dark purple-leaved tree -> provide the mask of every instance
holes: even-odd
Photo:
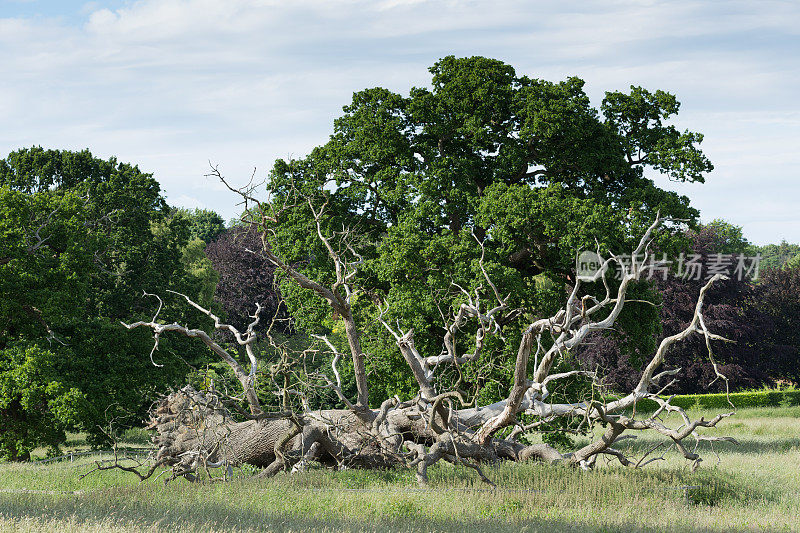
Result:
[[[289,331],[290,327],[285,307],[280,304],[281,297],[274,279],[274,265],[262,254],[263,246],[259,231],[252,226],[235,226],[225,231],[206,247],[206,253],[220,277],[214,295],[216,301],[225,313],[228,322],[238,328],[244,329],[252,320],[256,302],[262,306],[261,319],[258,329],[264,330],[271,325],[273,316],[276,318],[273,328],[283,332]]]
[[[755,290],[753,303],[772,320],[772,325],[763,332],[772,352],[765,354],[763,363],[768,365],[771,374],[782,380],[800,383],[800,264],[790,264],[778,268],[768,268],[761,273],[760,280]]]
[[[684,262],[682,276],[671,273],[666,280],[656,277],[654,284],[660,296],[661,338],[682,330],[692,319],[696,302],[695,294],[716,269],[729,272],[729,279],[719,281],[709,293],[704,312],[706,326],[734,342],[717,344],[714,348],[715,359],[731,390],[772,384],[779,380],[796,381],[798,376],[799,319],[800,269],[767,270],[760,272],[761,279],[756,283],[747,275],[738,273],[739,255],[746,252],[748,244],[741,236],[741,229],[719,220],[688,233],[692,247]],[[584,346],[577,356],[584,366],[605,369],[606,384],[613,389],[626,390],[639,379],[643,357],[615,332],[598,333],[592,342]],[[670,393],[709,392],[725,391],[726,383],[717,377],[703,340],[692,338],[675,347],[670,362],[673,367],[681,367],[680,378],[668,389]],[[691,260],[701,266],[696,275],[686,264]],[[753,264],[749,259],[744,262],[745,270]]]

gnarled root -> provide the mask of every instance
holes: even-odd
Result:
[[[413,468],[420,484],[427,484],[427,469],[441,459],[474,469],[483,482],[492,484],[478,465],[504,460],[517,461],[535,460],[590,469],[600,454],[616,457],[622,465],[638,467],[650,462],[632,460],[612,447],[626,430],[654,429],[668,437],[686,458],[698,462],[699,456],[683,447],[682,440],[700,426],[711,427],[727,415],[721,415],[710,421],[701,420],[688,424],[680,431],[669,430],[653,417],[637,420],[622,416],[607,415],[601,408],[595,407],[606,428],[597,440],[571,453],[563,454],[548,444],[525,445],[513,440],[494,438],[484,443],[477,438],[477,433],[460,425],[457,420],[442,420],[442,424],[432,424],[428,411],[434,409],[411,402],[372,412],[372,417],[349,410],[319,410],[281,417],[263,415],[252,420],[236,421],[214,393],[200,393],[189,386],[163,399],[154,409],[150,428],[157,430],[152,440],[158,445],[154,462],[172,469],[172,479],[181,476],[192,479],[197,471],[211,467],[236,466],[245,463],[265,468],[258,476],[267,477],[285,470],[302,470],[309,464],[315,462],[338,468],[347,467],[378,469],[400,466]]]
[[[188,386],[162,399],[153,411],[149,428],[157,430],[152,440],[158,446],[154,457],[158,463],[172,468],[173,476],[186,476],[205,466],[237,466],[245,463],[265,468],[260,475],[269,476],[300,463],[301,467],[309,462],[316,461],[332,466],[384,468],[397,464],[397,458],[387,452],[361,419],[348,410],[328,410],[307,412],[291,418],[265,415],[252,420],[236,421],[214,393],[202,393]]]

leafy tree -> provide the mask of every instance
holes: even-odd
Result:
[[[764,343],[769,349],[763,352],[764,363],[769,365],[770,377],[800,384],[800,260],[788,263],[781,268],[766,268],[761,273],[751,305],[770,318],[771,322],[763,329]]]
[[[556,83],[517,75],[511,66],[485,57],[457,58],[450,56],[432,66],[432,88],[412,88],[408,97],[378,87],[357,92],[335,123],[330,141],[301,159],[276,162],[268,186],[275,226],[271,243],[278,252],[318,280],[331,282],[332,265],[317,236],[311,206],[324,207],[320,230],[325,235],[342,237],[361,258],[358,282],[364,292],[354,309],[366,318],[376,313],[376,302],[387,302],[384,318],[414,329],[416,344],[422,354],[439,353],[443,323],[465,296],[458,287],[475,287],[483,283],[478,242],[484,242],[484,266],[502,294],[512,294],[513,307],[533,307],[542,315],[563,297],[563,291],[574,279],[575,250],[600,246],[618,250],[630,249],[631,239],[656,212],[696,222],[697,214],[685,197],[659,189],[643,173],[648,167],[682,181],[701,181],[713,167],[698,148],[703,135],[679,131],[667,122],[678,112],[679,102],[669,93],[632,87],[630,93],[608,92],[598,112],[591,104],[578,77]],[[392,394],[412,386],[394,347],[382,335],[366,333],[373,386]],[[331,325],[329,308],[292,284],[281,284],[282,294],[288,299],[299,325],[312,330]],[[453,377],[491,397],[496,378],[510,369],[494,366],[490,362],[464,367]],[[657,314],[637,309],[639,317],[626,320],[642,342],[652,343]],[[507,345],[495,340],[486,352],[501,353],[517,343],[509,337]],[[458,340],[461,350],[474,344],[474,338],[465,332]],[[678,245],[676,238],[658,243],[665,250]]]
[[[752,250],[753,254],[757,253],[761,255],[761,266],[765,268],[780,268],[788,263],[795,264],[800,263],[800,244],[791,244],[784,240],[779,244],[770,244],[762,246],[754,246]]]
[[[226,230],[225,223],[221,216],[212,210],[210,210],[195,208],[197,209],[176,209],[176,215],[187,219],[189,223],[190,239],[198,239],[207,244],[215,240],[221,234]]]
[[[185,272],[191,276],[193,288],[189,290],[188,294],[195,294],[198,301],[204,305],[211,305],[219,278],[219,274],[214,268],[205,251],[206,245],[202,240],[195,238],[188,242],[182,251],[181,259]]]
[[[184,270],[189,276],[186,281],[190,287],[186,288],[187,294],[193,296],[203,305],[211,305],[219,276],[205,252],[207,244],[224,232],[225,227],[221,217],[213,211],[197,209],[193,210],[179,209],[172,209],[163,221],[152,224],[151,229],[155,236],[168,237],[173,230],[174,221],[187,224],[189,232],[189,239],[181,249],[181,262]]]
[[[335,380],[308,367],[318,347],[297,351],[275,345],[281,359],[269,361],[256,352],[254,332],[218,322],[215,329],[232,333],[247,355],[248,370],[218,339],[201,336],[235,376],[254,421],[235,423],[209,394],[186,389],[160,403],[156,416],[165,422],[182,416],[178,424],[159,424],[163,445],[158,453],[175,465],[172,476],[193,475],[197,457],[268,465],[261,475],[271,475],[302,460],[354,464],[373,468],[403,463],[416,466],[418,481],[426,483],[426,467],[446,456],[475,460],[540,458],[590,469],[599,453],[611,453],[626,465],[634,464],[620,451],[607,448],[627,429],[653,428],[672,437],[683,456],[697,464],[698,456],[679,445],[683,437],[652,418],[634,420],[616,416],[660,385],[663,352],[657,352],[633,392],[607,406],[552,402],[560,387],[588,388],[565,380],[591,373],[559,371],[574,366],[574,352],[592,331],[626,324],[621,333],[651,340],[657,314],[640,300],[653,295],[643,267],[614,256],[622,277],[616,284],[603,277],[600,289],[580,283],[573,263],[575,248],[621,251],[668,250],[681,246],[686,236],[673,231],[657,241],[653,233],[665,220],[653,212],[692,219],[697,217],[685,198],[657,189],[642,173],[647,165],[678,180],[700,181],[711,166],[696,146],[700,135],[678,131],[665,121],[679,109],[672,95],[633,88],[630,94],[609,93],[603,103],[603,116],[591,107],[576,77],[558,84],[516,76],[512,68],[492,59],[448,57],[434,65],[432,89],[412,89],[408,98],[378,88],[359,92],[335,124],[331,140],[301,160],[277,161],[263,193],[251,184],[238,191],[245,202],[242,229],[259,229],[261,249],[247,246],[246,254],[266,258],[299,326],[314,333],[332,359]],[[587,428],[600,421],[608,428],[600,439],[566,456],[549,446],[527,446],[506,437],[521,413],[545,423],[574,416]],[[346,338],[356,391],[349,390],[336,367]],[[135,325],[158,335],[167,331],[193,338],[197,332],[176,324],[166,327],[153,320]],[[346,410],[316,410],[314,389],[330,390]],[[691,325],[680,336],[689,336],[704,317],[700,310],[709,283],[703,287]],[[192,405],[194,432],[183,423],[186,404]],[[263,403],[266,389],[279,398]],[[691,424],[715,425],[723,417]],[[618,320],[625,306],[628,321]]]
[[[263,321],[259,326],[262,331],[270,327],[271,320],[276,317],[275,330],[285,332],[290,329],[285,307],[279,307],[281,297],[274,280],[274,266],[265,258],[258,254],[262,244],[256,228],[248,226],[234,226],[221,234],[207,246],[205,251],[219,278],[214,295],[216,303],[222,308],[229,323],[242,330],[251,322],[256,303],[261,304],[264,309],[262,313]]]
[[[702,226],[701,231],[690,231],[689,236],[692,240],[693,251],[696,253],[707,254],[717,253],[722,254],[750,254],[753,250],[753,246],[743,235],[743,228],[720,219],[716,219]]]
[[[145,336],[124,334],[119,320],[152,314],[152,301],[143,298],[143,292],[163,292],[168,288],[187,289],[197,282],[182,265],[182,252],[189,235],[185,219],[167,217],[169,211],[155,179],[132,166],[94,158],[88,151],[72,152],[33,148],[16,151],[0,162],[0,261],[0,373],[3,384],[0,401],[0,417],[17,421],[0,426],[0,454],[17,459],[26,458],[31,448],[40,443],[53,447],[62,441],[65,428],[85,429],[94,443],[106,438],[100,428],[111,418],[133,424],[142,418],[155,391],[180,382],[187,371],[186,363],[177,357],[163,357],[173,349],[189,361],[201,356],[196,347],[183,342],[165,344],[161,353],[166,369],[156,369],[145,356],[153,342]],[[163,317],[177,320],[182,316],[168,305]]]
[[[86,230],[86,221],[82,216],[83,200],[73,192],[57,195],[48,193],[30,194],[11,189],[6,185],[0,185],[0,268],[3,274],[0,278],[0,286],[3,296],[0,300],[0,340],[21,335],[52,334],[49,325],[51,316],[75,317],[87,298],[89,278],[86,274],[93,265],[94,256],[102,250],[97,234]]]
[[[78,407],[84,400],[84,396],[78,389],[65,386],[57,369],[57,356],[49,350],[34,345],[8,347],[0,352],[0,421],[2,429],[0,433],[0,452],[11,460],[25,460],[30,458],[30,450],[41,445],[55,449],[65,440],[65,429],[76,424],[79,418]]]

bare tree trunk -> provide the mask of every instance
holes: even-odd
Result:
[[[360,331],[356,325],[351,312],[348,307],[342,315],[345,326],[346,335],[351,352],[356,380],[357,391],[358,397],[356,406],[363,409],[368,409],[368,389],[364,354],[361,347],[360,338]]]

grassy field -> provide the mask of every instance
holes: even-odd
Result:
[[[284,474],[268,480],[246,479],[247,472],[240,472],[241,478],[226,484],[194,484],[181,480],[165,485],[159,481],[140,482],[133,476],[119,472],[100,472],[80,480],[78,474],[88,469],[90,461],[42,465],[24,464],[0,464],[0,531],[388,531],[714,531],[800,531],[800,407],[744,409],[709,433],[736,437],[742,444],[701,445],[705,460],[697,472],[692,474],[685,462],[673,452],[664,460],[636,470],[605,464],[590,472],[537,464],[501,464],[485,469],[498,486],[498,491],[489,491],[476,480],[473,471],[445,465],[431,469],[431,489],[419,490],[410,472],[402,470],[383,472],[313,470],[296,475]],[[653,435],[624,443],[631,448],[645,450],[657,442]],[[681,486],[700,486],[689,491],[688,507]],[[714,411],[693,412],[712,417]]]

